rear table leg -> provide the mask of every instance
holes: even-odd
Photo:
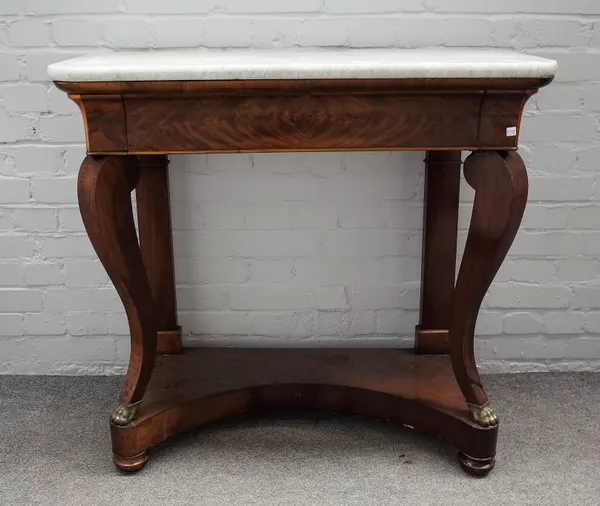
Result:
[[[141,252],[155,306],[158,332],[157,353],[181,353],[181,328],[177,323],[177,315],[175,287],[168,173],[168,158],[163,155],[145,155],[138,157],[141,175],[136,189],[138,220],[138,228]]]
[[[457,241],[457,231],[461,158],[461,151],[432,151],[427,153],[425,179],[424,218],[420,320],[416,330],[416,352],[421,353],[449,353],[449,344],[448,331],[450,324],[452,297],[454,288]]]

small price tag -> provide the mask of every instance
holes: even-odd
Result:
[[[507,127],[506,130],[506,136],[509,137],[516,137],[517,133],[517,127],[515,126],[511,127]]]

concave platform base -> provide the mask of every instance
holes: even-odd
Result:
[[[313,409],[369,415],[416,429],[447,441],[459,450],[460,463],[466,471],[476,475],[486,474],[493,468],[498,427],[484,428],[469,420],[467,405],[455,380],[449,357],[445,355],[416,355],[410,351],[394,349],[287,349],[185,348],[182,354],[158,356],[152,379],[135,420],[127,426],[111,425],[114,458],[116,466],[125,471],[139,470],[148,458],[147,449],[178,433],[215,421],[236,415],[270,409]]]

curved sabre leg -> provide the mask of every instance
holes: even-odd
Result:
[[[493,279],[506,256],[520,225],[526,204],[528,189],[528,180],[525,166],[520,156],[515,152],[503,152],[487,151],[472,153],[464,163],[464,172],[466,180],[476,191],[471,221],[465,248],[453,296],[450,332],[451,360],[456,378],[468,404],[472,420],[483,426],[496,426],[499,420],[490,407],[477,370],[474,353],[474,334],[476,322],[482,300]]]
[[[112,423],[124,426],[131,422],[143,397],[153,369],[157,342],[157,327],[153,302],[141,255],[134,224],[131,201],[131,192],[138,183],[140,174],[136,158],[128,156],[114,156],[100,157],[88,155],[82,163],[78,180],[78,198],[83,221],[89,237],[102,263],[116,288],[126,310],[131,334],[131,354],[127,373],[119,398],[120,404],[112,414]]]

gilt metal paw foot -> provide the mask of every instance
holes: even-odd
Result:
[[[499,420],[497,416],[489,405],[489,402],[486,403],[480,406],[468,403],[467,402],[469,409],[471,418],[474,422],[483,427],[493,427],[499,424]]]
[[[115,409],[111,417],[111,422],[116,425],[122,426],[127,425],[133,421],[137,412],[140,403],[138,403],[127,405],[120,403]]]

